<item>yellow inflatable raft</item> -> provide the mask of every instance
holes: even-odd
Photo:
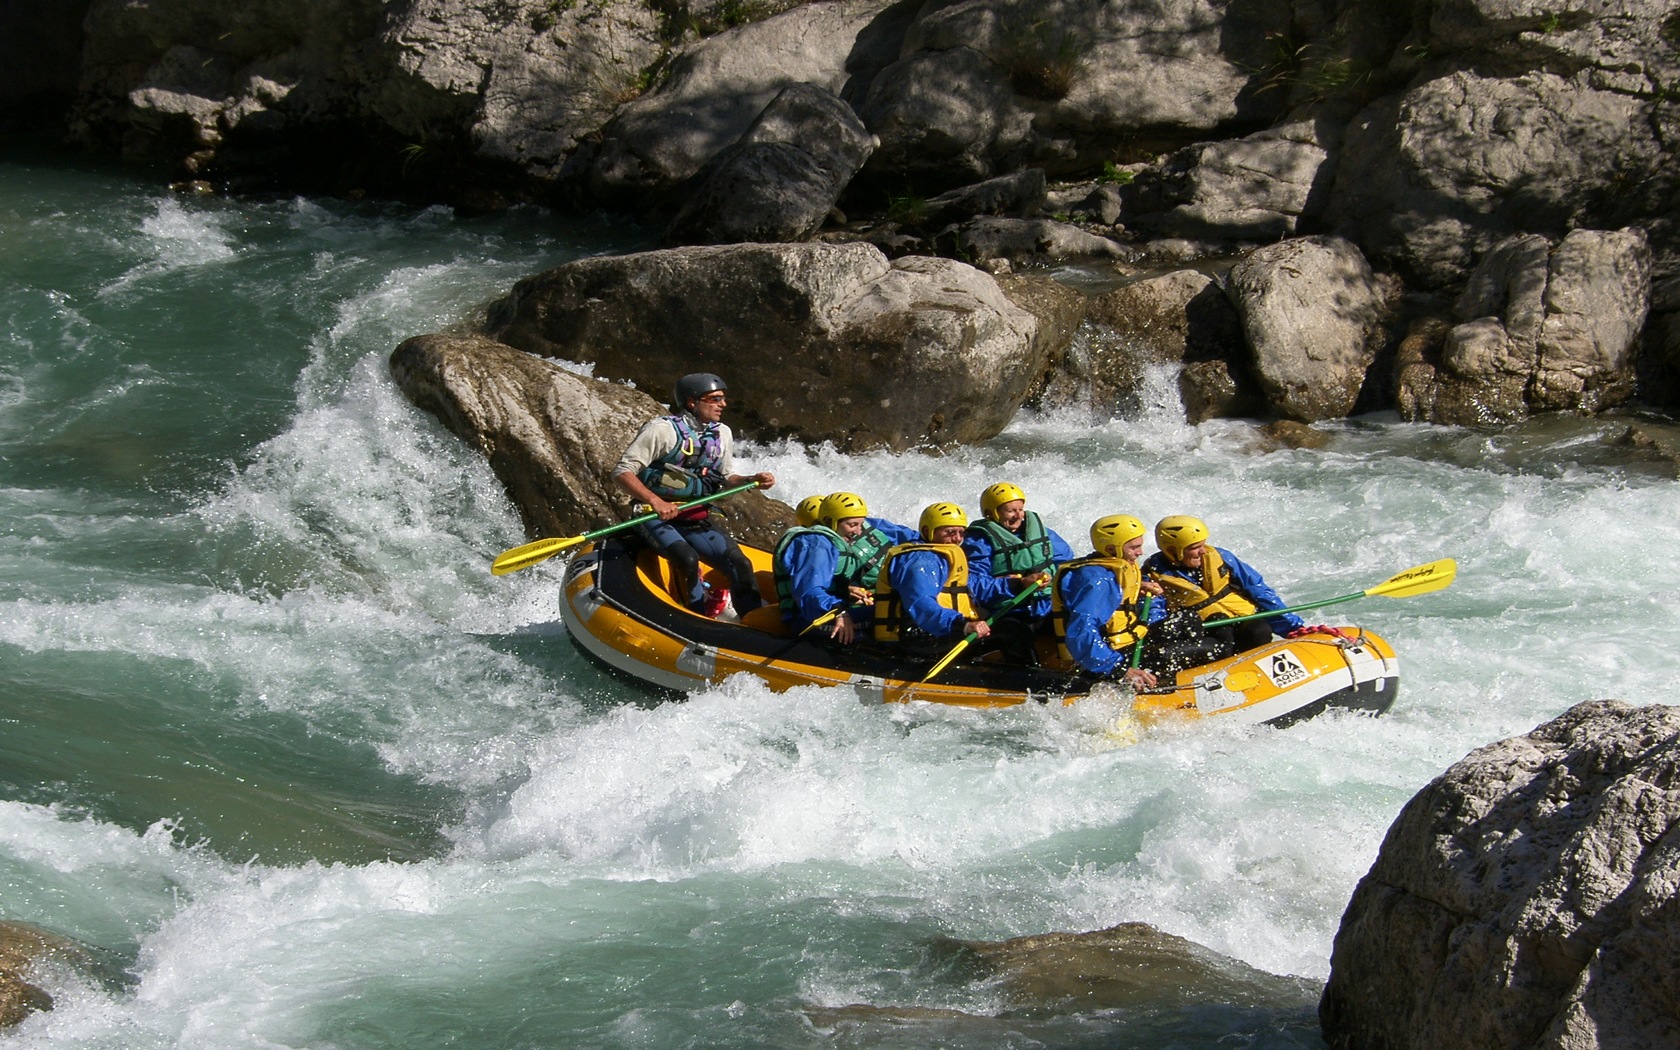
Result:
[[[1114,691],[1114,684],[1079,671],[969,660],[950,665],[932,682],[923,681],[934,660],[907,660],[869,645],[835,647],[814,631],[801,638],[761,614],[748,619],[757,626],[695,615],[673,597],[668,565],[652,553],[608,540],[582,549],[566,569],[559,606],[570,635],[586,653],[611,668],[656,687],[688,692],[742,673],[758,677],[778,692],[802,685],[848,686],[864,697],[887,702],[923,701],[974,707],[1002,707],[1030,701],[1072,703],[1096,690]],[[1131,712],[1139,721],[1214,716],[1244,722],[1287,724],[1335,707],[1381,713],[1393,703],[1398,689],[1398,664],[1391,646],[1375,635],[1359,629],[1351,639],[1328,634],[1276,640],[1257,649],[1178,673],[1176,680],[1136,694]],[[769,551],[742,545],[758,569],[761,593],[773,596]]]

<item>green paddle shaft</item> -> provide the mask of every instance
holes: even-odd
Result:
[[[1368,596],[1409,597],[1442,589],[1452,583],[1456,576],[1456,562],[1451,557],[1411,568],[1363,591],[1288,607],[1263,611],[1212,621],[1222,626],[1257,619],[1269,618],[1284,614],[1297,613],[1355,600]]]
[[[1147,622],[1148,615],[1154,602],[1154,595],[1145,595],[1141,607],[1139,618],[1139,628],[1143,628]],[[1134,646],[1131,656],[1130,666],[1134,669],[1139,667],[1144,643],[1144,638],[1141,633]]]
[[[658,512],[650,511],[636,517],[573,537],[541,539],[506,551],[495,559],[492,565],[492,574],[503,575],[529,567],[582,543],[618,532],[658,518]],[[684,509],[709,503],[759,487],[755,480],[683,503],[678,506]]]

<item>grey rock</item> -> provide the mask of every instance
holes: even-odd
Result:
[[[897,45],[896,33],[871,32],[878,22],[892,22],[892,0],[853,0],[843,3],[813,3],[707,38],[680,54],[657,89],[627,105],[601,130],[601,143],[588,164],[587,184],[594,198],[611,205],[644,206],[664,197],[739,139],[770,102],[787,86],[806,83],[851,102],[879,65],[891,60]]]
[[[1632,228],[1618,231],[1575,230],[1566,235],[1550,256],[1546,292],[1546,311],[1537,342],[1538,359],[1529,401],[1536,411],[1564,410],[1592,412],[1622,404],[1634,393],[1634,361],[1640,332],[1646,321],[1650,300],[1650,253],[1644,231]]]
[[[822,225],[848,183],[873,150],[876,141],[845,103],[833,94],[809,85],[793,85],[778,94],[735,146],[713,160],[698,189],[685,200],[664,236],[670,245],[798,241],[812,236]]]
[[[980,216],[940,232],[935,243],[949,247],[949,252],[979,264],[1001,259],[1016,262],[1046,263],[1078,259],[1104,259],[1133,260],[1138,253],[1130,246],[1071,224],[1043,218],[1024,219],[996,216]]]
[[[262,159],[264,136],[299,137],[314,128],[362,124],[422,151],[446,152],[468,142],[477,157],[518,166],[534,178],[551,178],[582,137],[594,133],[629,96],[661,52],[658,20],[644,5],[557,5],[547,0],[512,0],[496,5],[463,4],[452,0],[416,0],[390,5],[364,0],[314,0],[291,4],[218,4],[203,0],[158,5],[94,0],[85,23],[88,43],[72,132],[83,142],[119,139],[127,152],[187,157],[189,170],[240,165],[240,157],[226,155],[233,141],[242,141]]]
[[[736,396],[732,417],[743,429],[764,437],[786,434],[815,444],[827,440],[846,450],[956,444],[983,440],[1001,431],[1060,350],[1032,312],[1013,304],[990,275],[949,259],[908,257],[890,261],[870,244],[811,244],[682,248],[579,260],[524,280],[491,311],[491,336],[531,352],[593,364],[597,374],[660,390],[681,373],[702,369],[726,375]]]
[[[1023,166],[1039,166],[1054,174],[1090,168],[1114,157],[1116,143],[1145,129],[1154,138],[1187,143],[1242,117],[1255,118],[1268,100],[1245,93],[1266,61],[1265,23],[1288,23],[1289,6],[1235,13],[1225,5],[1195,0],[1138,3],[1103,0],[962,0],[925,6],[906,34],[901,58],[878,76],[858,111],[883,142],[867,169],[889,187],[897,180],[953,185],[989,178]]]
[[[1591,412],[1625,403],[1635,389],[1637,351],[1651,297],[1649,248],[1642,231],[1573,231],[1555,246],[1533,234],[1509,238],[1489,251],[1470,278],[1453,308],[1458,322],[1445,335],[1436,369],[1426,359],[1415,360],[1401,381],[1400,404],[1406,417],[1447,423],[1484,424],[1518,421],[1533,413],[1559,410]]]
[[[1481,256],[1506,237],[1527,232],[1559,237],[1571,229],[1622,225],[1617,214],[1658,214],[1670,208],[1677,177],[1651,127],[1649,103],[1634,95],[1592,87],[1589,81],[1539,71],[1502,79],[1460,70],[1425,82],[1400,95],[1386,97],[1362,112],[1349,129],[1327,211],[1327,221],[1365,248],[1372,258],[1399,268],[1424,286],[1435,287],[1465,280]]]
[[[394,350],[388,363],[396,383],[410,401],[439,418],[450,431],[485,455],[533,538],[574,536],[630,515],[631,498],[611,480],[612,470],[642,423],[669,410],[645,394],[626,386],[587,378],[533,355],[479,336],[427,335],[407,340]],[[723,500],[715,509],[736,539],[771,547],[782,530],[793,524],[793,509],[754,490]]]
[[[1036,216],[1046,202],[1047,180],[1042,169],[1030,168],[942,193],[928,199],[923,210],[922,225],[931,226],[952,223],[983,215],[1028,218]]]
[[[1225,289],[1238,310],[1247,342],[1252,350],[1256,377],[1276,412],[1304,423],[1345,416],[1353,409],[1376,354],[1378,332],[1386,307],[1387,295],[1360,251],[1348,241],[1331,237],[1298,238],[1258,249],[1232,267]]]
[[[1355,889],[1337,935],[1319,1015],[1327,1041],[1336,1050],[1483,1050],[1492,1046],[1543,1050],[1666,1050],[1680,1043],[1680,847],[1680,709],[1597,701],[1581,704],[1528,734],[1473,751],[1416,795],[1392,824],[1372,868]]]
[[[1295,235],[1304,219],[1315,219],[1327,197],[1333,167],[1311,121],[1300,121],[1238,139],[1201,143],[1176,152],[1153,177],[1164,184],[1152,192],[1157,213],[1139,215],[1124,210],[1120,217],[1127,225],[1152,234],[1198,238],[1257,241],[1273,240]]]

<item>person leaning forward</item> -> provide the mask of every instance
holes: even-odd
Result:
[[[1126,515],[1111,515],[1096,520],[1089,531],[1094,553],[1058,566],[1052,591],[1052,621],[1061,659],[1072,662],[1089,673],[1120,678],[1137,688],[1153,688],[1158,682],[1152,669],[1127,666],[1132,654],[1149,635],[1149,626],[1165,617],[1165,602],[1154,599],[1163,592],[1160,584],[1143,578],[1138,562],[1147,528],[1140,519]],[[1149,597],[1147,613],[1140,599]]]
[[[1158,552],[1147,559],[1142,567],[1145,575],[1163,585],[1170,610],[1189,610],[1201,619],[1209,635],[1229,646],[1229,652],[1245,651],[1267,643],[1274,633],[1284,636],[1302,632],[1307,625],[1291,612],[1220,628],[1218,620],[1287,607],[1285,601],[1265,582],[1260,573],[1226,550],[1208,543],[1209,532],[1203,520],[1187,515],[1174,515],[1161,519],[1154,529]]]
[[[710,598],[699,568],[701,563],[723,570],[730,580],[731,596],[736,612],[743,615],[762,604],[751,563],[732,538],[713,520],[707,506],[681,508],[676,504],[751,481],[766,489],[775,485],[775,476],[767,471],[745,476],[734,471],[732,430],[720,421],[727,403],[727,387],[721,378],[708,372],[683,375],[675,384],[671,414],[648,421],[631,441],[614,470],[614,482],[658,515],[658,520],[639,525],[636,530],[651,547],[671,562],[690,610],[707,614],[721,609],[722,603]]]
[[[821,617],[836,611],[828,636],[843,645],[856,640],[859,628],[867,624],[873,599],[873,583],[892,540],[872,532],[867,520],[867,506],[858,494],[838,491],[822,499],[815,524],[788,529],[779,540],[771,562],[784,623],[802,633]]]
[[[888,553],[876,583],[874,627],[874,640],[910,655],[931,657],[942,654],[950,644],[974,633],[978,640],[974,653],[1003,647],[1006,657],[1022,661],[1030,658],[1032,643],[1031,630],[1017,620],[990,626],[980,615],[968,590],[968,562],[961,545],[969,519],[957,504],[940,501],[923,509],[919,521],[919,541],[895,545]]]

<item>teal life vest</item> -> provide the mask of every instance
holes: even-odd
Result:
[[[967,532],[986,538],[993,548],[989,566],[991,576],[1028,575],[1049,570],[1053,563],[1052,544],[1039,516],[1031,511],[1026,511],[1019,536],[989,518],[976,521],[968,525]]]
[[[858,571],[858,564],[846,541],[836,531],[820,525],[789,528],[779,539],[772,558],[773,577],[780,607],[785,621],[792,622],[795,617],[796,604],[791,581],[791,572],[786,563],[785,553],[792,540],[801,535],[816,534],[824,536],[833,544],[838,553],[836,569],[826,589],[828,593],[842,600],[848,600],[847,573]]]
[[[846,574],[847,584],[873,591],[888,553],[894,545],[894,541],[881,530],[872,526],[866,526],[864,532],[849,545],[849,552],[856,562],[856,572]],[[846,561],[848,552],[842,551],[842,562]]]

